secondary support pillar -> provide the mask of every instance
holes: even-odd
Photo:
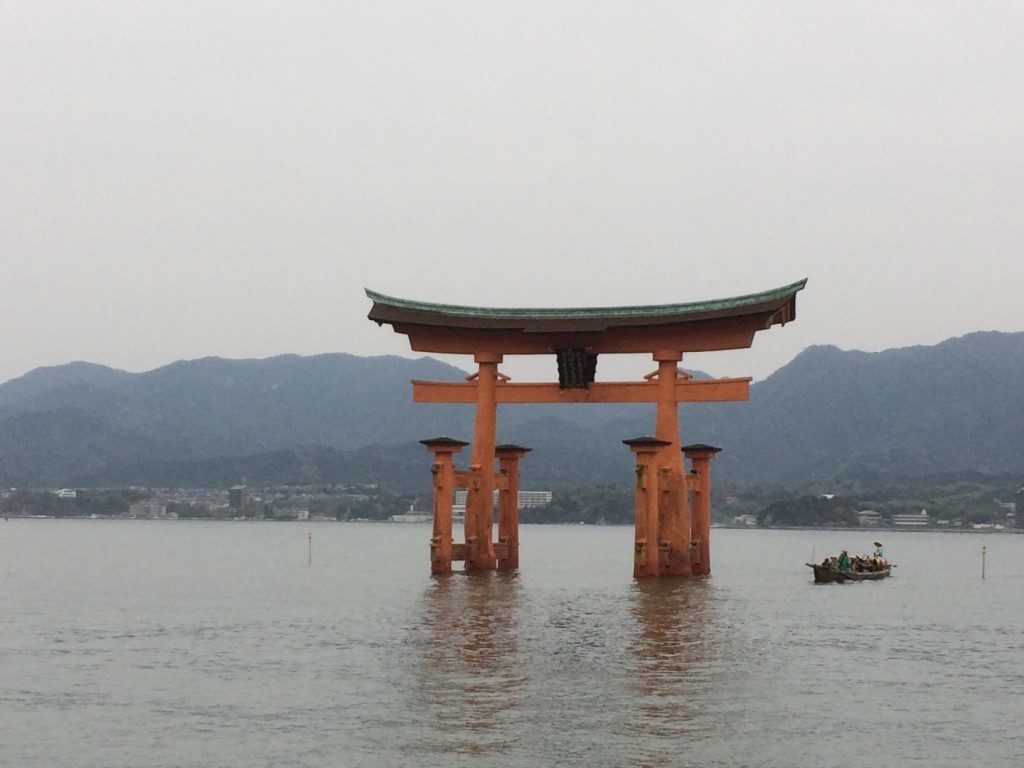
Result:
[[[682,447],[682,452],[692,465],[687,485],[692,495],[693,503],[692,535],[696,546],[692,572],[699,575],[710,575],[710,460],[722,449],[704,444],[690,444]]]
[[[495,569],[496,561],[492,539],[493,517],[494,466],[496,441],[496,386],[498,375],[497,367],[504,357],[500,354],[488,353],[478,353],[474,356],[478,366],[476,386],[477,398],[470,472],[470,483],[467,494],[465,518],[465,534],[468,550],[465,566],[466,571],[476,570]]]
[[[499,463],[499,470],[505,479],[498,495],[498,538],[499,550],[497,554],[497,570],[517,570],[519,565],[519,506],[518,501],[519,473],[518,462],[531,449],[509,444],[496,446],[495,453]]]
[[[641,437],[623,441],[632,450],[636,458],[635,512],[634,578],[640,578],[659,575],[659,475],[657,468],[659,453],[668,445],[666,441],[651,437]]]
[[[435,455],[432,467],[433,487],[433,526],[430,550],[431,572],[437,574],[452,572],[453,547],[452,530],[452,508],[455,483],[453,461],[453,455],[469,444],[446,436],[420,441]]]
[[[683,461],[679,449],[678,401],[676,395],[676,386],[679,375],[678,364],[682,359],[682,353],[676,350],[656,350],[652,356],[658,363],[657,377],[658,391],[655,437],[667,443],[659,452],[659,466],[663,477],[658,508],[660,537],[659,546],[659,575],[691,575],[691,518],[685,487]]]

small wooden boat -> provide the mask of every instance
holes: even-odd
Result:
[[[840,570],[834,563],[822,564],[806,563],[807,566],[812,568],[814,572],[814,579],[816,583],[872,580],[878,580],[890,576],[892,566],[887,563],[881,570]]]

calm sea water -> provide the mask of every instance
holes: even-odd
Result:
[[[1024,535],[885,533],[884,541],[897,575],[882,582],[816,586],[803,562],[846,548],[867,553],[872,532],[713,530],[713,575],[705,580],[632,580],[630,528],[524,526],[520,574],[428,575],[426,525],[12,520],[0,523],[0,764],[15,766],[225,766],[850,766],[1021,766],[1024,760]]]

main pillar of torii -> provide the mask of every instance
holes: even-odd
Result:
[[[644,535],[644,566],[633,569],[637,577],[707,573],[707,451],[701,452],[690,475],[685,475],[678,427],[678,403],[748,400],[750,378],[695,380],[678,368],[684,353],[749,348],[756,332],[796,319],[796,294],[807,284],[805,279],[780,288],[759,293],[701,302],[645,306],[556,309],[490,308],[436,304],[396,298],[365,290],[373,304],[368,318],[408,337],[412,351],[472,355],[478,369],[464,382],[412,381],[414,402],[476,404],[476,413],[469,471],[452,470],[450,442],[424,441],[435,454],[435,493],[451,493],[453,487],[467,487],[464,544],[436,541],[450,534],[450,524],[438,526],[437,509],[445,510],[447,502],[435,500],[435,534],[432,550],[465,562],[466,570],[493,569],[507,545],[492,542],[493,492],[508,481],[495,467],[498,403],[656,403],[654,437],[629,442],[637,456],[637,534],[639,547],[641,520],[654,541]],[[649,353],[658,367],[639,382],[596,382],[595,373],[599,354]],[[556,383],[513,383],[497,369],[506,355],[555,355],[560,379]],[[698,530],[693,525],[688,498],[696,491],[700,508]]]

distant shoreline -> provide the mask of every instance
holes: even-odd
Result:
[[[336,520],[329,518],[285,519],[221,518],[167,518],[157,518],[105,516],[59,516],[16,514],[6,514],[3,521],[16,520],[138,521],[147,522],[205,522],[228,523],[365,523],[407,525],[431,525],[431,519],[413,521],[365,518],[345,520]],[[755,532],[774,531],[824,531],[850,533],[856,532],[873,533],[911,533],[1000,534],[1024,534],[1024,529],[1005,526],[1001,528],[943,527],[938,526],[897,528],[884,527],[798,526],[775,526],[767,527],[732,525],[712,525],[713,530],[742,530]],[[540,526],[553,525],[582,525],[587,523],[558,521],[550,523],[536,522],[519,524]],[[631,527],[631,523],[590,525],[594,527]]]

